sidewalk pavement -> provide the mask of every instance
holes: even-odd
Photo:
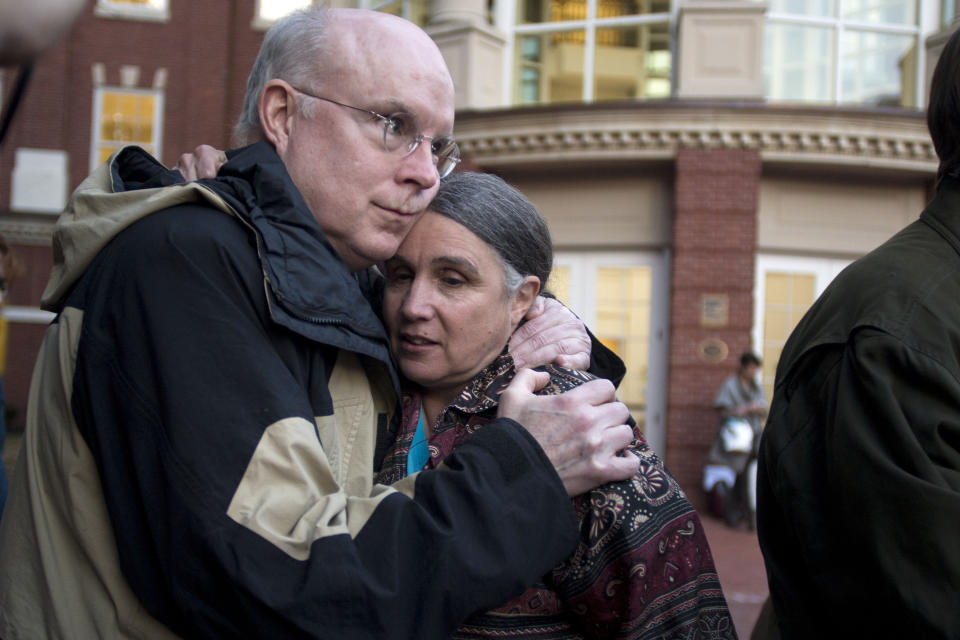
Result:
[[[759,545],[755,531],[749,531],[744,527],[733,529],[725,525],[723,521],[707,514],[702,510],[700,516],[712,551],[722,587],[740,639],[748,640],[763,603],[768,595],[767,580]]]

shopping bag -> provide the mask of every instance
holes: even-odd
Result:
[[[753,440],[753,430],[749,422],[741,418],[730,417],[726,420],[721,427],[721,442],[724,452],[731,453],[747,453],[751,451]]]

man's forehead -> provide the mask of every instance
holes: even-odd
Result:
[[[378,84],[397,76],[420,83],[431,82],[448,85],[452,91],[452,80],[443,58],[437,46],[425,32],[412,23],[393,15],[363,10],[340,10],[342,17],[333,21],[330,30],[332,63],[339,79],[346,82],[367,79]]]

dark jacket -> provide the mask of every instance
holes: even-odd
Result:
[[[778,367],[773,400],[761,447],[758,484],[758,527],[774,605],[784,638],[869,637],[960,638],[960,183],[948,178],[919,219],[840,274],[802,320],[785,346]]]
[[[458,449],[443,471],[428,472],[390,488],[372,483],[379,427],[381,445],[390,442],[397,387],[384,330],[351,274],[328,243],[273,150],[263,143],[234,152],[217,179],[159,189],[145,188],[179,179],[140,150],[122,152],[78,189],[55,234],[57,261],[44,302],[59,315],[46,334],[33,383],[25,442],[11,504],[0,528],[0,636],[5,638],[186,637],[229,638],[441,638],[472,612],[501,603],[566,557],[576,542],[576,522],[562,484],[536,442],[514,422],[502,419]]]

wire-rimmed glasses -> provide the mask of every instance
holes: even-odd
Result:
[[[346,108],[372,115],[383,123],[383,145],[385,150],[391,153],[401,151],[404,157],[413,153],[424,139],[430,141],[431,152],[436,162],[437,171],[440,178],[447,177],[461,160],[459,148],[452,136],[439,136],[433,137],[424,135],[418,126],[416,116],[402,111],[386,115],[370,110],[346,104],[293,87],[298,92],[308,97],[328,102]]]

